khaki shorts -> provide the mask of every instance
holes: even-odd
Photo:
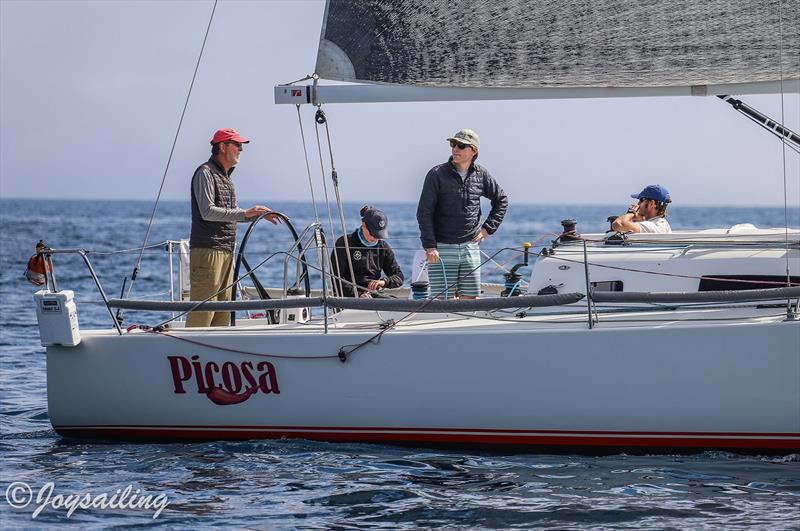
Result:
[[[190,297],[192,301],[200,301],[208,299],[214,301],[231,301],[232,291],[231,285],[233,278],[233,252],[206,248],[190,248]],[[186,327],[226,326],[230,325],[230,311],[224,312],[190,312],[186,322]]]

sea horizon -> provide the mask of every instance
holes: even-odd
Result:
[[[4,196],[0,194],[0,201],[53,201],[76,202],[125,202],[154,204],[154,199],[140,198],[74,198],[52,197]],[[621,194],[621,203],[582,201],[556,202],[517,202],[510,199],[510,205],[515,206],[552,207],[560,206],[573,207],[603,207],[614,206],[624,210],[627,195]],[[676,201],[670,205],[670,209],[681,208],[737,208],[778,209],[783,210],[785,205],[781,203],[754,203],[750,204],[742,203],[683,203]],[[255,204],[271,203],[280,204],[311,204],[310,199],[284,199],[266,200],[262,198],[237,197],[240,206]],[[402,205],[417,204],[416,200],[373,200],[346,199],[341,202],[348,205],[358,204],[389,205]],[[161,198],[158,203],[190,203],[190,197],[184,198]],[[786,207],[791,212],[800,212],[800,201],[796,204],[790,202]],[[318,206],[325,206],[324,201],[317,200]],[[333,199],[330,204],[335,205]]]

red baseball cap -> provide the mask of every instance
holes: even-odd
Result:
[[[231,141],[243,143],[250,143],[249,139],[242,137],[235,129],[229,128],[224,128],[216,131],[211,141],[211,144],[215,144],[220,142]]]

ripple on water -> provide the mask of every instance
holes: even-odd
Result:
[[[154,444],[91,442],[60,439],[52,430],[47,415],[45,356],[39,341],[31,298],[35,289],[20,280],[24,265],[41,233],[54,247],[133,248],[139,245],[152,205],[147,202],[70,203],[70,210],[57,201],[48,204],[1,200],[3,250],[18,251],[0,253],[0,321],[0,441],[4,480],[28,481],[34,488],[52,480],[60,493],[108,492],[131,485],[145,492],[167,494],[171,503],[156,523],[165,528],[315,528],[414,529],[419,528],[504,529],[508,528],[725,529],[748,526],[760,529],[795,529],[800,511],[800,454],[775,457],[753,457],[712,451],[692,456],[577,456],[524,454],[510,455],[359,444],[334,444],[295,440]],[[609,207],[545,207],[519,205],[510,210],[508,220],[493,238],[497,246],[516,245],[558,227],[558,221],[580,211],[584,230],[605,230]],[[96,289],[78,259],[57,259],[60,285],[78,293],[80,328],[110,327],[108,315],[97,301]],[[46,510],[37,518],[35,527],[72,525],[83,529],[152,525],[150,514],[139,512],[76,512],[68,521],[62,512]],[[675,221],[687,227],[731,223],[745,218],[764,227],[781,214],[779,210],[674,209]],[[162,204],[151,239],[156,242],[188,233],[189,207],[186,201]],[[96,256],[92,261],[109,292],[118,294],[122,277],[130,274],[136,255]],[[152,293],[167,291],[155,253],[145,255],[137,292]],[[415,205],[389,205],[400,242],[416,241]],[[13,511],[3,504],[2,520],[6,528],[32,528],[30,512]],[[313,216],[307,204],[276,205],[302,221]],[[254,251],[265,252],[276,240],[269,236],[255,243]],[[398,249],[400,263],[409,263],[414,250]],[[283,281],[279,271],[265,275],[266,283]],[[126,324],[152,318],[130,312]],[[118,219],[126,219],[129,230],[119,231]],[[502,282],[500,270],[486,280]],[[349,205],[355,216],[361,205]],[[69,216],[51,214],[69,211]]]

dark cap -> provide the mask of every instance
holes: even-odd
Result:
[[[671,202],[671,198],[667,189],[659,184],[649,185],[642,190],[639,194],[632,194],[631,197],[635,199],[645,199],[654,200],[659,203],[667,203]]]
[[[379,239],[386,239],[388,236],[388,219],[383,211],[369,206],[368,206],[361,209],[362,221],[366,224],[367,228],[372,236]]]

